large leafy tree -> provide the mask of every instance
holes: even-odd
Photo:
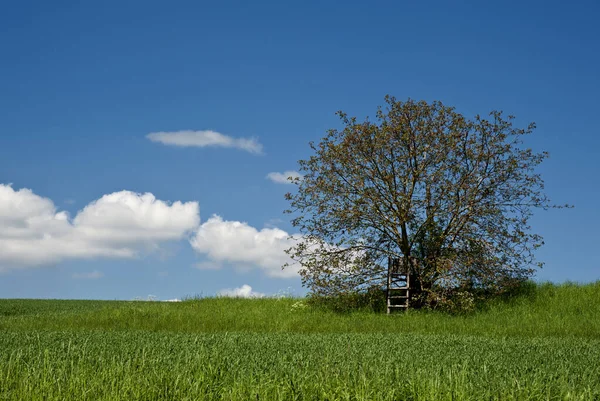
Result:
[[[528,222],[534,209],[555,207],[543,192],[544,182],[535,169],[547,156],[547,152],[537,153],[524,147],[522,139],[535,129],[534,123],[522,129],[513,126],[514,117],[495,111],[484,117],[478,115],[470,119],[437,101],[399,101],[387,95],[385,109],[379,107],[375,122],[368,120],[360,122],[342,112],[337,112],[344,126],[342,130],[332,129],[318,144],[310,143],[315,155],[299,162],[302,179],[296,179],[297,191],[287,194],[294,225],[301,234],[288,252],[301,266],[302,283],[318,294],[354,291],[384,284],[388,256],[397,257],[411,273],[414,285],[425,295],[445,288],[479,289],[500,291],[510,283],[528,278],[540,264],[535,261],[534,250],[543,244],[542,238],[531,231]]]

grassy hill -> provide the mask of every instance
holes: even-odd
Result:
[[[366,311],[339,313],[308,307],[303,299],[237,299],[217,298],[197,299],[176,303],[130,301],[0,300],[0,400],[160,400],[164,399],[281,400],[299,399],[312,400],[473,400],[490,399],[539,400],[556,399],[591,400],[600,398],[600,282],[586,285],[566,284],[562,285],[542,284],[527,294],[508,300],[494,300],[470,315],[454,316],[441,313],[416,311],[389,316]]]

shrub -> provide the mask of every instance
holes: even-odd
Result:
[[[363,291],[347,293],[341,293],[326,296],[322,295],[312,294],[307,297],[307,305],[321,309],[330,310],[339,313],[347,313],[357,311],[384,312],[386,308],[386,291],[377,287],[372,287]]]

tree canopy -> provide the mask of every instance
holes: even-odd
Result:
[[[315,154],[298,162],[303,179],[294,179],[298,191],[286,194],[293,223],[301,235],[287,253],[300,265],[303,284],[317,294],[331,294],[382,285],[385,281],[388,256],[399,258],[414,276],[423,299],[430,299],[440,289],[455,288],[500,291],[513,282],[527,279],[541,263],[535,261],[534,251],[544,243],[541,236],[532,232],[529,221],[535,208],[564,207],[553,205],[544,193],[544,182],[535,169],[549,155],[545,152],[537,153],[523,146],[523,137],[532,133],[535,128],[533,123],[524,128],[513,127],[514,118],[496,110],[483,117],[468,118],[438,101],[400,101],[386,95],[386,107],[377,109],[376,120],[360,120],[338,111],[344,129],[331,129],[319,144],[309,143]]]

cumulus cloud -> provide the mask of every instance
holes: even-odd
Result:
[[[91,272],[81,273],[75,273],[71,276],[76,279],[91,279],[89,280],[98,279],[104,277],[104,274],[99,271],[95,270]]]
[[[261,298],[265,296],[265,294],[259,292],[253,291],[251,286],[245,284],[238,288],[220,290],[217,294],[219,296],[227,297],[250,298]]]
[[[302,179],[302,175],[296,171],[284,171],[283,173],[277,172],[271,172],[265,177],[275,183],[282,184],[292,184],[292,180],[287,179],[291,177],[293,179],[297,178]]]
[[[258,267],[267,275],[271,277],[288,278],[297,277],[299,268],[289,267],[282,270],[283,265],[291,260],[284,250],[290,247],[291,243],[287,232],[277,228],[265,228],[258,230],[244,222],[223,220],[220,216],[214,215],[199,227],[197,231],[189,242],[195,251],[208,257],[210,261],[216,263],[216,267],[223,262],[228,262],[243,267]]]
[[[135,258],[142,250],[156,250],[162,242],[181,239],[194,230],[199,225],[199,207],[197,202],[175,202],[171,204],[158,200],[151,193],[141,194],[128,191],[117,192],[106,195],[84,207],[72,220],[65,211],[59,211],[51,200],[35,194],[29,189],[14,190],[10,185],[0,184],[0,271],[11,269],[51,264],[70,259],[115,258]]]
[[[235,148],[255,154],[263,154],[263,145],[259,143],[256,138],[236,138],[213,131],[209,130],[195,131],[187,130],[182,131],[166,132],[154,132],[147,135],[149,140],[171,146],[186,147],[214,147]]]
[[[199,207],[197,202],[191,202],[183,203],[178,201],[171,204],[156,199],[152,193],[138,194],[128,191],[121,191],[104,196],[86,206],[73,220],[74,225],[89,238],[103,243],[156,242],[180,239],[187,232],[195,228],[199,223]]]

